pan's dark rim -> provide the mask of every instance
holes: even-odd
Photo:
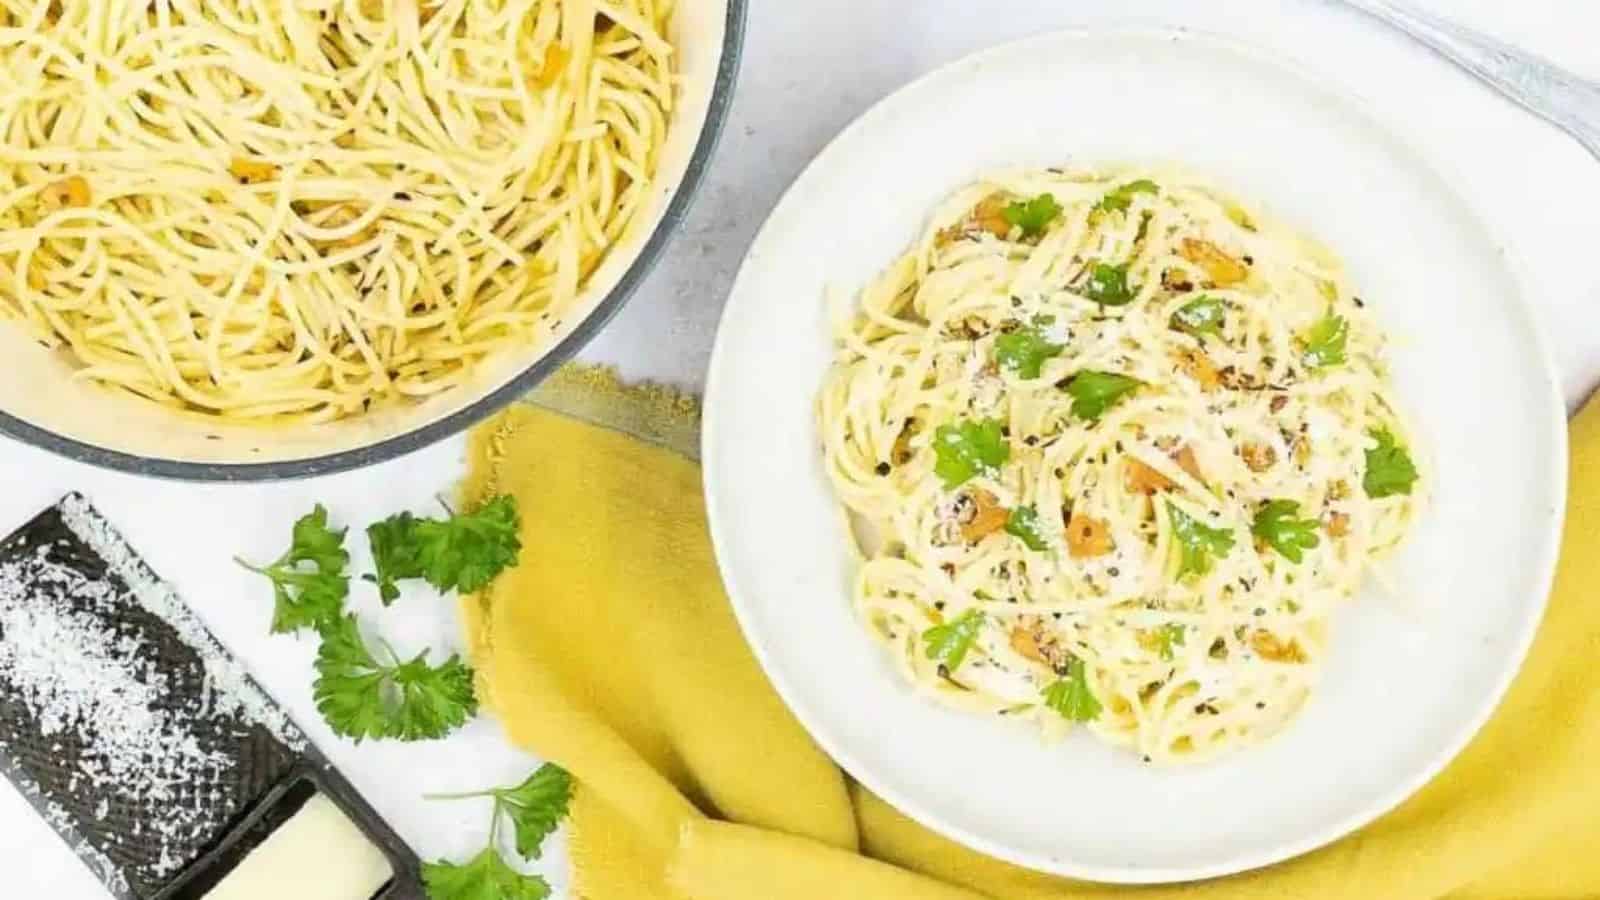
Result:
[[[212,463],[180,461],[120,452],[69,438],[0,411],[0,433],[80,462],[135,474],[192,481],[247,482],[303,478],[356,469],[404,455],[444,439],[484,419],[526,393],[572,357],[599,332],[624,305],[657,262],[687,214],[709,168],[732,103],[747,23],[748,0],[729,0],[724,45],[705,123],[683,178],[659,224],[627,271],[584,321],[533,364],[505,384],[466,407],[411,431],[365,446],[316,457],[261,463]]]

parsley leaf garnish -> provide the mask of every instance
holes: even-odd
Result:
[[[1096,204],[1095,209],[1104,212],[1119,211],[1126,212],[1129,208],[1134,194],[1141,193],[1157,194],[1159,189],[1156,183],[1147,179],[1139,179],[1120,186],[1110,191]]]
[[[572,778],[566,771],[553,763],[546,763],[518,786],[464,794],[436,795],[430,799],[457,799],[488,797],[494,800],[488,845],[477,857],[465,864],[454,864],[443,860],[423,865],[423,876],[430,900],[542,900],[551,892],[548,884],[538,875],[522,875],[507,865],[497,850],[501,823],[508,819],[516,830],[516,850],[523,858],[536,859],[541,856],[543,843],[567,814],[572,791]]]
[[[317,628],[337,618],[348,593],[348,577],[343,573],[350,557],[343,547],[345,530],[334,531],[327,527],[327,510],[318,503],[311,512],[297,520],[293,526],[291,547],[274,563],[265,567],[258,567],[236,558],[239,564],[270,579],[274,587],[275,606],[271,632],[288,633],[304,628]]]
[[[984,614],[976,609],[969,609],[957,618],[943,624],[931,627],[922,633],[927,658],[941,664],[947,672],[954,672],[960,665],[975,641],[979,631],[984,622]]]
[[[1084,282],[1083,292],[1085,296],[1103,306],[1122,306],[1135,300],[1136,292],[1128,283],[1128,264],[1114,265],[1096,261],[1090,268],[1088,279]]]
[[[393,663],[379,664],[365,644],[353,614],[324,625],[315,665],[318,674],[313,686],[315,704],[334,732],[355,740],[391,738],[407,741],[440,738],[461,725],[478,712],[471,670],[455,655],[436,667],[425,662],[426,651],[403,663],[390,652]]]
[[[1249,212],[1242,207],[1232,202],[1224,202],[1224,215],[1235,224],[1247,231],[1256,232],[1257,228]]]
[[[1252,534],[1264,541],[1293,563],[1302,562],[1303,550],[1317,547],[1320,541],[1316,532],[1319,524],[1316,519],[1296,519],[1300,505],[1297,501],[1279,499],[1266,503],[1257,512],[1252,527]]]
[[[1064,350],[1064,346],[1049,341],[1040,329],[1033,327],[1024,327],[997,337],[994,344],[994,359],[1001,368],[1013,371],[1022,379],[1029,380],[1038,378],[1044,361],[1058,355]]]
[[[417,520],[408,512],[402,512],[368,526],[367,533],[377,572],[362,577],[377,584],[384,606],[390,605],[400,594],[395,581],[402,579],[421,577],[423,573],[418,546],[414,536],[414,527]]]
[[[563,768],[547,762],[521,784],[513,788],[492,790],[497,812],[505,814],[513,824],[516,834],[516,845],[518,853],[527,858],[536,859],[540,857],[542,841],[554,831],[566,814],[572,791],[572,778]]]
[[[1348,322],[1341,316],[1330,313],[1315,322],[1303,338],[1305,348],[1302,358],[1306,366],[1315,369],[1344,363],[1346,359],[1346,345],[1348,333]]]
[[[545,763],[519,785],[459,794],[430,795],[430,799],[454,800],[476,798],[491,798],[493,802],[491,833],[500,827],[502,819],[510,821],[516,832],[516,850],[523,858],[538,859],[541,855],[543,842],[558,826],[567,813],[574,784],[570,774],[554,763]]]
[[[1207,335],[1220,336],[1226,312],[1226,304],[1220,299],[1208,296],[1201,296],[1187,303],[1174,312],[1171,318],[1171,326],[1196,337]]]
[[[429,900],[547,900],[552,889],[540,875],[523,875],[506,864],[492,844],[464,865],[442,861],[422,864],[421,873]]]
[[[1180,550],[1180,562],[1176,576],[1179,580],[1190,574],[1203,575],[1210,571],[1215,557],[1227,556],[1234,544],[1234,536],[1230,530],[1208,526],[1187,514],[1169,500],[1166,504],[1176,543]]]
[[[1030,504],[1012,509],[1005,526],[1005,531],[1021,540],[1028,548],[1037,552],[1045,552],[1048,548],[1048,544],[1041,530],[1036,508]]]
[[[1146,211],[1141,213],[1139,224],[1133,241],[1137,244],[1142,243],[1147,235],[1150,224],[1153,218],[1152,212]]]
[[[1091,421],[1098,419],[1124,396],[1141,386],[1142,382],[1131,377],[1113,373],[1086,370],[1073,375],[1065,384],[1065,391],[1074,398],[1070,410],[1074,416]]]
[[[519,533],[520,521],[515,498],[509,495],[502,495],[488,502],[474,513],[453,515],[449,520],[422,519],[416,522],[414,531],[424,578],[441,591],[454,587],[459,593],[470,593],[480,589],[504,569],[515,562],[521,547]]]
[[[1004,220],[1009,224],[1020,228],[1023,237],[1032,237],[1042,234],[1061,212],[1062,208],[1051,193],[1045,193],[1026,201],[1018,201],[1008,204],[1003,211]]]
[[[1098,718],[1102,707],[1088,685],[1085,665],[1081,659],[1075,658],[1068,661],[1066,674],[1043,689],[1044,704],[1067,719],[1076,722],[1087,722]]]
[[[1010,449],[999,420],[987,419],[979,421],[968,421],[955,425],[941,425],[936,430],[933,443],[936,455],[935,470],[946,488],[954,488],[981,473],[995,471],[1008,460]]]
[[[453,513],[448,519],[416,518],[405,511],[369,526],[368,535],[378,573],[364,577],[376,584],[386,605],[399,595],[396,580],[422,577],[440,591],[456,590],[466,594],[480,589],[507,567],[516,562],[521,546],[518,532],[520,523],[515,497],[501,494],[472,513]]]
[[[1184,645],[1186,637],[1186,629],[1184,625],[1175,623],[1170,623],[1160,627],[1156,632],[1156,638],[1161,659],[1171,661],[1175,656],[1175,647]]]
[[[1418,479],[1418,472],[1407,451],[1396,443],[1393,434],[1386,429],[1369,430],[1368,435],[1378,442],[1376,446],[1365,451],[1366,470],[1363,479],[1363,486],[1369,497],[1380,498],[1398,494],[1410,494],[1413,483]]]

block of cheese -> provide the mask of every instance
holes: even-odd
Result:
[[[208,900],[371,900],[395,874],[387,857],[327,796],[319,793],[311,797],[295,814],[275,830],[204,896]]]

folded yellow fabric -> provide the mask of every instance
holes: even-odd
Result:
[[[463,607],[486,708],[501,720],[511,740],[572,770],[580,784],[571,816],[574,884],[581,900],[964,900],[1060,900],[1137,894],[1142,898],[1600,898],[1600,605],[1593,599],[1600,577],[1600,402],[1592,402],[1572,425],[1572,463],[1567,535],[1550,608],[1528,661],[1499,711],[1464,753],[1420,793],[1385,818],[1328,848],[1265,870],[1197,884],[1139,889],[1092,885],[1032,873],[972,853],[916,825],[846,779],[810,740],[772,691],[742,639],[720,584],[706,531],[698,468],[687,455],[665,446],[692,432],[692,406],[658,391],[626,389],[603,377],[569,371],[551,390],[570,415],[520,404],[475,432],[468,495],[516,494],[524,517],[522,564]],[[594,422],[612,422],[653,439],[643,440]]]

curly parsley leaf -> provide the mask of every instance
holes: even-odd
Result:
[[[1386,429],[1375,429],[1367,433],[1377,442],[1376,446],[1365,451],[1366,470],[1363,479],[1363,486],[1367,495],[1376,499],[1397,494],[1410,494],[1412,486],[1418,477],[1418,471],[1406,450],[1398,445],[1392,433]]]
[[[1028,238],[1043,234],[1050,224],[1060,215],[1062,208],[1051,193],[1044,193],[1026,201],[1018,201],[1008,204],[1003,211],[1004,220],[1010,225],[1020,228],[1023,237]]]
[[[1062,353],[1065,348],[1048,340],[1042,331],[1035,327],[1024,327],[997,337],[994,344],[994,355],[996,363],[1003,369],[1015,372],[1020,379],[1029,380],[1039,378],[1043,362]]]
[[[420,872],[430,900],[545,900],[552,894],[549,884],[540,876],[522,874],[508,866],[495,848],[490,845],[467,863],[457,864],[442,860],[423,864]]]
[[[1156,632],[1156,638],[1158,651],[1162,659],[1169,661],[1175,658],[1175,647],[1184,645],[1186,638],[1186,629],[1184,625],[1174,623],[1170,623],[1160,627]]]
[[[327,524],[327,510],[318,503],[312,511],[296,521],[293,527],[291,546],[277,561],[267,567],[258,567],[236,557],[237,562],[245,568],[269,578],[274,588],[275,606],[271,632],[288,633],[305,628],[316,628],[338,617],[348,592],[348,577],[343,573],[350,557],[343,546],[345,530],[331,530]]]
[[[348,564],[349,556],[343,546],[346,530],[342,529],[335,531],[327,527],[327,510],[320,504],[316,504],[312,512],[297,520],[292,529],[291,561],[297,562],[306,561],[314,563],[320,571],[340,571]]]
[[[927,658],[941,664],[948,673],[958,669],[973,644],[984,622],[984,614],[976,609],[969,609],[957,618],[943,624],[931,627],[922,633]]]
[[[954,488],[981,473],[994,472],[1009,459],[1010,449],[999,420],[987,419],[978,421],[966,421],[956,425],[941,425],[936,430],[933,443],[936,456],[935,471],[946,488]]]
[[[1252,534],[1275,549],[1290,562],[1299,563],[1303,560],[1303,550],[1317,547],[1320,542],[1317,533],[1319,522],[1315,519],[1296,519],[1300,505],[1297,501],[1279,499],[1267,502],[1257,512],[1252,525]]]
[[[271,629],[272,633],[291,633],[305,628],[316,629],[327,621],[338,616],[348,593],[348,579],[345,575],[319,571],[306,571],[292,566],[276,565],[263,569],[246,566],[271,579],[274,587],[275,605]]]
[[[386,671],[373,658],[363,642],[354,616],[345,616],[324,627],[315,665],[318,675],[313,687],[315,700],[319,710],[335,732],[359,740],[368,737],[387,737],[389,730],[389,719],[385,712]]]
[[[1226,313],[1226,304],[1220,299],[1208,296],[1201,296],[1187,303],[1174,312],[1171,318],[1171,327],[1197,337],[1209,335],[1220,337]]]
[[[1123,397],[1141,386],[1142,382],[1131,377],[1113,373],[1086,370],[1076,374],[1066,381],[1064,388],[1073,398],[1071,411],[1074,416],[1091,421],[1097,420]]]
[[[322,640],[314,666],[318,674],[313,686],[314,699],[319,710],[334,732],[355,740],[391,738],[406,741],[439,738],[462,725],[478,711],[471,670],[455,654],[438,666],[428,666],[425,651],[407,662],[379,663],[365,644],[354,615],[340,617],[322,627]]]
[[[1158,194],[1159,188],[1156,183],[1147,179],[1139,179],[1119,186],[1107,193],[1095,206],[1095,210],[1104,212],[1119,211],[1126,212],[1129,208],[1134,195],[1139,193]]]
[[[1348,334],[1348,321],[1341,316],[1330,313],[1315,322],[1302,339],[1305,348],[1301,358],[1307,367],[1317,369],[1344,363],[1346,359],[1346,346]]]
[[[505,568],[515,563],[521,548],[519,533],[520,520],[515,498],[509,495],[502,495],[491,500],[474,512],[455,514],[446,520],[418,519],[410,528],[422,577],[442,592],[453,588],[462,593],[471,593],[482,588]]]
[[[570,774],[555,764],[545,763],[521,784],[511,788],[496,789],[490,792],[495,801],[495,815],[505,815],[515,828],[517,852],[526,858],[535,859],[540,858],[542,842],[554,831],[567,813],[573,786]]]
[[[1134,301],[1137,292],[1128,284],[1128,264],[1113,265],[1097,261],[1090,266],[1088,279],[1084,282],[1083,292],[1088,298],[1103,306],[1122,306]]]
[[[406,511],[370,525],[367,530],[377,572],[363,577],[376,584],[386,606],[399,596],[397,580],[422,577],[439,590],[469,593],[480,589],[507,567],[515,563],[520,551],[519,518],[515,498],[505,494],[489,501],[473,513],[454,513],[447,519],[417,518]]]
[[[439,738],[459,727],[478,712],[472,670],[455,654],[436,667],[426,664],[427,650],[393,670],[391,678],[399,693],[394,736],[403,741]]]
[[[388,606],[400,595],[395,581],[422,577],[423,570],[413,528],[418,520],[408,512],[402,512],[367,526],[367,534],[377,573],[363,576],[366,580],[377,584],[383,604]]]
[[[423,865],[423,876],[430,900],[498,900],[509,898],[541,900],[549,894],[549,886],[539,876],[523,875],[510,868],[498,852],[500,829],[503,822],[510,821],[515,830],[516,851],[527,860],[541,857],[543,843],[567,814],[572,792],[572,778],[566,771],[552,763],[546,763],[519,785],[463,794],[433,795],[429,799],[460,799],[486,797],[493,799],[488,847],[465,865],[442,861]]]
[[[1176,577],[1181,579],[1188,575],[1203,575],[1210,571],[1215,558],[1227,556],[1234,544],[1234,536],[1229,529],[1208,526],[1187,514],[1169,500],[1166,505],[1175,540],[1180,552],[1180,560]]]
[[[1049,685],[1042,691],[1045,705],[1069,720],[1076,722],[1088,722],[1097,718],[1103,708],[1088,685],[1085,663],[1081,659],[1073,658],[1068,662],[1066,674]]]
[[[1030,549],[1036,552],[1045,552],[1048,548],[1048,544],[1043,534],[1036,508],[1030,504],[1012,509],[1005,525],[1005,531],[1020,540]]]

